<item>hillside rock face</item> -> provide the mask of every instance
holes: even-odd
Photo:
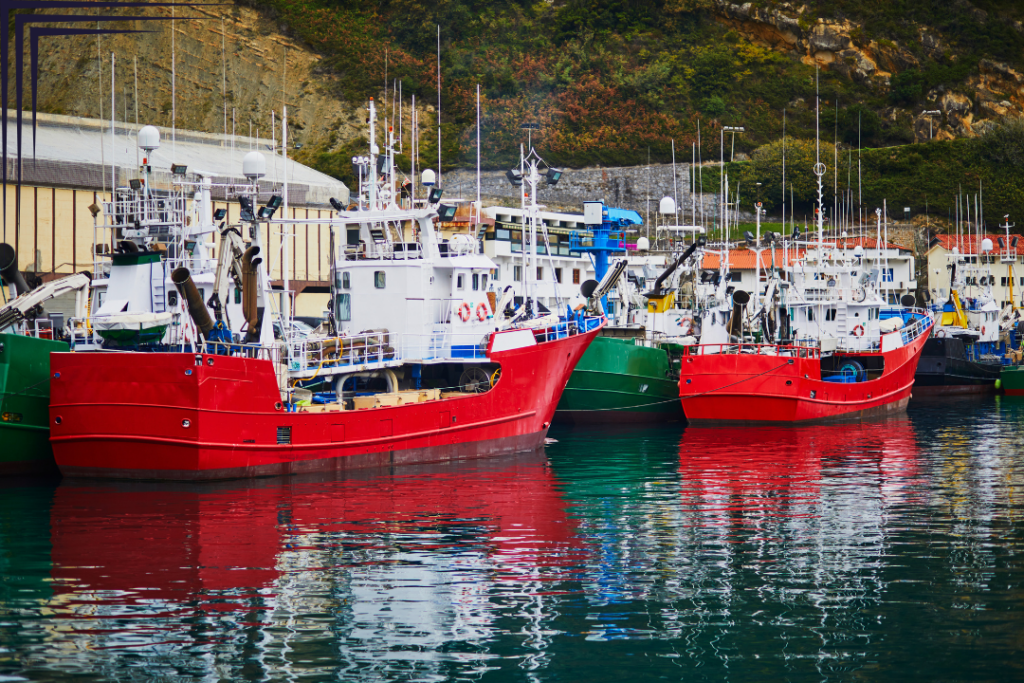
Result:
[[[815,18],[806,5],[780,4],[777,9],[761,9],[750,3],[740,4],[724,0],[713,0],[716,18],[751,41],[784,52],[808,65],[817,65],[823,70],[836,72],[851,80],[866,84],[881,91],[888,91],[891,77],[907,69],[918,69],[921,65],[919,59],[907,49],[893,42],[864,39],[857,24],[847,21],[837,21]],[[914,127],[918,141],[927,140],[930,134],[937,139],[975,136],[990,128],[1003,118],[1024,116],[1024,75],[1005,64],[984,59],[979,62],[980,74],[972,76],[963,84],[963,91],[974,93],[971,97],[938,89],[928,94],[928,99],[942,115],[917,113],[901,110],[891,112],[892,117],[907,116],[914,118]],[[921,27],[918,37],[921,47],[930,58],[941,58],[949,49],[942,36]]]
[[[175,21],[143,22],[128,21],[107,25],[117,29],[142,29],[152,33],[93,36],[46,37],[40,43],[38,111],[110,119],[111,52],[116,56],[115,119],[135,123],[137,106],[139,124],[172,125],[172,34],[176,75],[174,105],[178,128],[214,133],[231,132],[233,124],[238,134],[257,134],[280,139],[282,104],[289,105],[289,143],[323,148],[363,133],[363,113],[334,94],[336,78],[321,68],[321,57],[282,33],[256,10],[231,4],[178,10]],[[30,106],[27,36],[24,107]],[[155,7],[146,10],[146,16],[170,16],[171,8]],[[12,78],[8,94],[13,109],[15,90]],[[277,133],[271,133],[273,110]],[[10,57],[13,71],[14,53],[12,45]]]

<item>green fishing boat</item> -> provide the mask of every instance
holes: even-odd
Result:
[[[49,440],[48,408],[50,383],[49,373],[51,352],[67,352],[70,346],[63,342],[15,334],[0,334],[0,445],[0,475],[57,473]]]
[[[570,377],[556,410],[555,421],[567,423],[665,422],[683,419],[683,412],[679,396],[679,372],[678,357],[671,353],[672,349],[659,346],[647,346],[642,338],[618,338],[610,336],[597,336],[587,350]]]

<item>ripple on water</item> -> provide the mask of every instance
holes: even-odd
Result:
[[[1021,504],[1024,482],[1024,401],[989,399],[912,404],[907,416],[876,422],[813,427],[562,429],[545,451],[502,459],[327,478],[290,478],[196,486],[75,483],[6,486],[0,499],[0,680],[50,679],[427,680],[611,680],[664,677],[698,680],[1007,680],[1020,677],[1022,559]]]

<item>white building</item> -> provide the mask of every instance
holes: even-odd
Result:
[[[947,300],[950,293],[951,266],[954,255],[959,255],[962,266],[971,271],[964,276],[968,290],[960,293],[961,297],[973,298],[983,293],[987,287],[979,282],[980,277],[975,270],[986,271],[994,278],[992,286],[992,296],[1002,309],[1014,300],[1017,306],[1024,305],[1024,249],[1024,244],[1018,245],[1018,235],[1010,235],[1008,241],[1005,233],[976,236],[969,239],[955,235],[941,234],[933,237],[926,255],[928,291],[932,304]],[[987,253],[982,252],[980,245],[984,239],[992,240],[993,250]]]
[[[540,212],[540,220],[547,232],[547,241],[539,227],[537,248],[538,262],[536,275],[537,281],[537,297],[541,304],[552,310],[556,310],[559,300],[567,301],[578,293],[580,286],[584,281],[595,278],[594,266],[587,254],[570,250],[570,236],[574,233],[587,233],[587,228],[583,221],[583,214],[569,213]],[[488,207],[483,210],[484,215],[494,221],[493,226],[488,226],[483,243],[484,253],[498,265],[492,277],[493,288],[499,291],[512,284],[517,294],[521,294],[521,286],[526,265],[523,244],[523,210],[518,208]]]

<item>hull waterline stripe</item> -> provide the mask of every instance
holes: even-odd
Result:
[[[308,449],[343,449],[356,446],[366,446],[446,434],[478,428],[491,426],[533,417],[537,411],[529,411],[518,414],[469,424],[457,425],[441,429],[434,429],[406,434],[353,441],[279,445],[280,444],[260,444],[203,442],[165,437],[156,437],[136,435],[87,434],[62,436],[51,436],[51,442],[68,442],[100,440],[186,446],[192,448],[208,448],[242,450],[275,450],[290,451],[297,448]]]

